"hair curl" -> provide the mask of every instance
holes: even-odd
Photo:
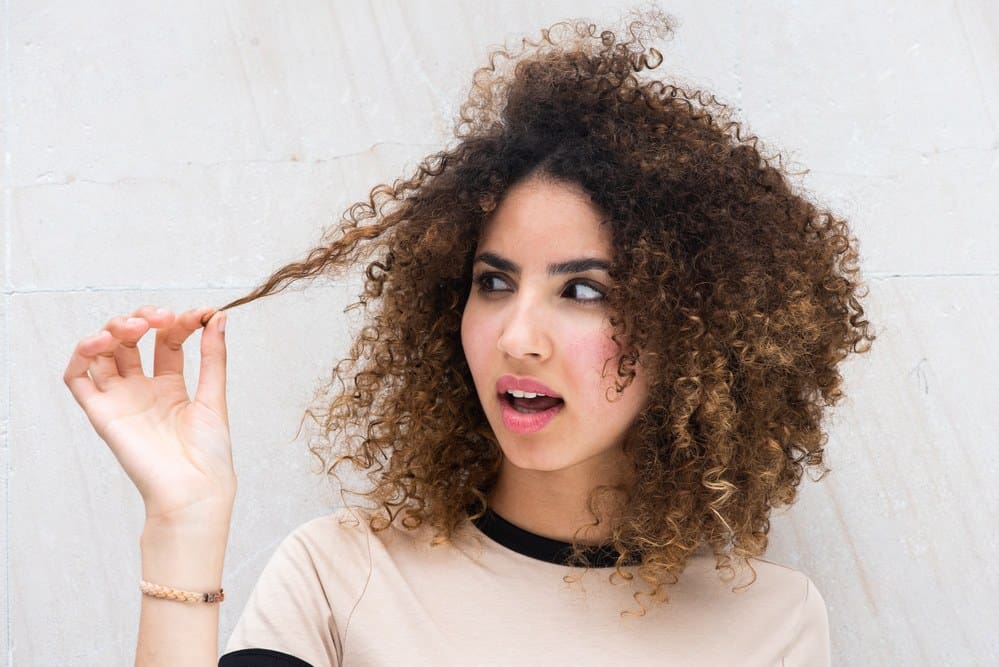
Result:
[[[822,412],[843,397],[838,364],[851,352],[867,352],[874,338],[859,301],[858,244],[845,222],[792,188],[778,155],[766,155],[757,137],[746,134],[724,105],[708,94],[649,76],[664,58],[644,41],[671,33],[669,17],[653,11],[628,24],[628,41],[585,21],[559,22],[515,53],[499,48],[474,75],[470,96],[460,109],[455,146],[426,157],[410,178],[376,186],[365,201],[354,204],[304,260],[283,266],[252,293],[223,307],[227,309],[281,291],[291,283],[365,265],[364,289],[355,304],[368,314],[364,325],[307,414],[323,427],[320,442],[309,446],[331,476],[344,461],[365,473],[372,487],[362,494],[383,510],[370,518],[373,530],[385,529],[399,516],[407,529],[430,523],[437,543],[446,542],[460,523],[484,510],[503,456],[478,399],[459,336],[462,313],[471,287],[471,261],[481,228],[509,187],[532,175],[581,186],[610,219],[613,253],[609,302],[615,341],[629,341],[618,365],[618,392],[633,380],[639,352],[649,380],[649,401],[626,438],[635,476],[613,530],[613,546],[620,552],[616,573],[631,580],[621,564],[640,559],[635,574],[652,588],[645,596],[661,603],[695,548],[709,544],[721,568],[732,572],[731,562],[765,552],[771,508],[792,504],[806,467],[824,474]],[[586,562],[577,544],[576,562]]]

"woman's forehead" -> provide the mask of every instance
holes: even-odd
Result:
[[[488,251],[528,257],[532,256],[543,257],[548,261],[567,261],[584,256],[608,259],[611,251],[610,236],[603,213],[578,186],[538,179],[533,179],[511,188],[498,206],[485,222],[480,235],[477,253]]]

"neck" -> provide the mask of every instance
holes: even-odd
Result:
[[[543,471],[517,468],[504,458],[497,483],[488,497],[488,504],[499,515],[520,528],[549,539],[591,545],[603,544],[609,541],[617,514],[615,507],[620,501],[620,494],[616,494],[596,507],[597,514],[588,509],[590,491],[598,485],[625,485],[620,471],[624,468],[619,460],[615,465],[605,465],[598,471],[569,470]]]

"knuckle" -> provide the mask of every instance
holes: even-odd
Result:
[[[158,344],[169,345],[173,345],[176,341],[178,330],[176,325],[167,329],[156,329],[156,340]]]

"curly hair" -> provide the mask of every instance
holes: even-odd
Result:
[[[304,260],[282,267],[249,295],[224,306],[224,310],[280,291],[293,282],[365,265],[363,294],[346,309],[364,308],[366,322],[307,412],[323,430],[309,446],[331,477],[347,461],[372,484],[361,494],[376,505],[370,528],[383,531],[398,517],[405,528],[432,525],[435,543],[448,542],[460,523],[483,514],[503,456],[479,401],[461,344],[460,322],[471,287],[472,259],[480,231],[508,188],[533,175],[580,186],[610,220],[613,252],[609,301],[614,341],[629,341],[617,367],[617,391],[631,383],[638,358],[648,371],[649,401],[625,439],[634,474],[611,539],[619,555],[613,575],[643,580],[651,590],[633,594],[660,604],[697,547],[709,544],[720,568],[732,572],[732,560],[759,556],[766,550],[771,508],[792,504],[806,467],[825,475],[823,411],[843,397],[838,364],[851,352],[867,352],[874,339],[859,301],[858,245],[845,222],[792,187],[779,154],[768,155],[713,95],[651,75],[664,58],[644,41],[671,33],[671,19],[654,10],[627,24],[628,40],[581,20],[557,23],[513,52],[498,48],[475,73],[469,97],[460,110],[454,147],[426,156],[410,178],[373,187],[366,201],[354,203]],[[574,544],[574,561],[588,566],[581,545]],[[606,487],[590,494],[591,511]]]

